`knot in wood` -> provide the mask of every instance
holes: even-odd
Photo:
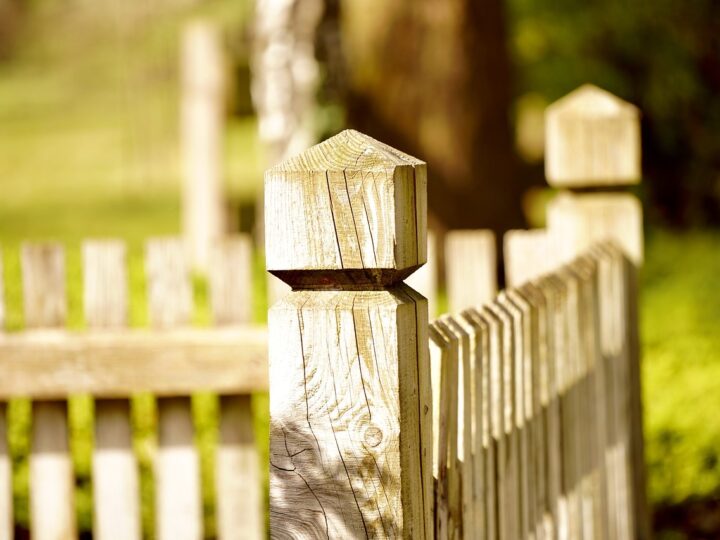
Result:
[[[364,440],[367,445],[373,448],[379,446],[383,439],[383,432],[378,427],[374,426],[370,426],[365,429],[364,436]]]

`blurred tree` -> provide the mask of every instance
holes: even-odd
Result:
[[[509,111],[511,104],[511,78],[503,0],[345,0],[343,17],[349,69],[348,110],[350,125],[427,161],[429,174],[428,192],[431,216],[446,228],[488,227],[500,231],[522,225],[521,199],[522,185],[518,178]]]
[[[6,59],[12,54],[18,35],[22,20],[23,10],[24,5],[22,0],[0,0],[0,60]]]
[[[539,92],[550,102],[583,83],[592,82],[638,105],[643,113],[644,168],[649,199],[648,214],[657,220],[676,225],[720,223],[720,101],[716,96],[720,94],[720,3],[715,0],[659,0],[629,3],[623,0],[560,0],[552,2],[537,2],[533,0],[510,0],[514,59],[519,72],[518,93]]]

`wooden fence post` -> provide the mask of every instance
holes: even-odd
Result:
[[[610,239],[620,246],[633,264],[625,268],[629,287],[625,291],[625,343],[627,368],[629,377],[627,381],[628,401],[624,414],[629,420],[629,434],[632,468],[630,515],[635,516],[633,536],[642,540],[649,537],[649,525],[645,493],[639,355],[637,335],[636,291],[634,287],[636,269],[643,261],[642,209],[639,200],[631,194],[619,191],[618,186],[638,183],[641,177],[640,162],[640,133],[639,112],[636,107],[592,85],[585,85],[550,106],[546,113],[546,175],[550,185],[575,191],[562,191],[547,207],[547,222],[556,262],[569,262],[596,242]]]
[[[65,401],[35,401],[33,405],[32,447],[30,459],[30,494],[31,530],[33,537],[39,540],[71,539],[77,535],[74,501],[74,480],[73,467],[69,449],[67,415],[67,405]],[[65,254],[62,246],[54,244],[27,245],[21,247],[25,326],[29,328],[61,327],[65,324],[67,313],[65,286]]]
[[[272,538],[432,537],[432,429],[426,300],[401,281],[426,261],[426,164],[359,133],[346,131],[267,171],[265,179],[266,211],[266,249],[268,270],[291,285],[294,290],[269,311],[269,333],[271,434],[270,439],[270,517]]]
[[[219,29],[209,22],[195,21],[187,25],[182,34],[182,80],[181,125],[183,165],[182,214],[182,228],[187,253],[193,266],[202,271],[207,271],[211,245],[225,233],[225,212],[221,164],[224,121],[224,90],[225,81],[222,43]]]

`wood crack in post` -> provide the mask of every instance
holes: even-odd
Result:
[[[332,431],[338,454],[347,478],[349,486],[351,490],[353,498],[357,507],[362,523],[364,530],[366,539],[370,538],[369,537],[365,520],[365,518],[361,509],[349,472],[348,468],[338,442],[337,435],[334,427],[331,421],[330,426]]]
[[[345,268],[344,267],[343,258],[342,253],[335,215],[333,207],[332,195],[330,186],[329,177],[329,171],[325,172],[329,204],[330,209],[333,223],[333,225],[340,263],[341,269]]]

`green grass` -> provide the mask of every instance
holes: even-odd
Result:
[[[698,232],[675,234],[657,231],[648,238],[647,259],[643,274],[641,326],[644,360],[643,371],[645,420],[650,496],[657,502],[678,502],[688,498],[720,494],[720,345],[720,232]]]

